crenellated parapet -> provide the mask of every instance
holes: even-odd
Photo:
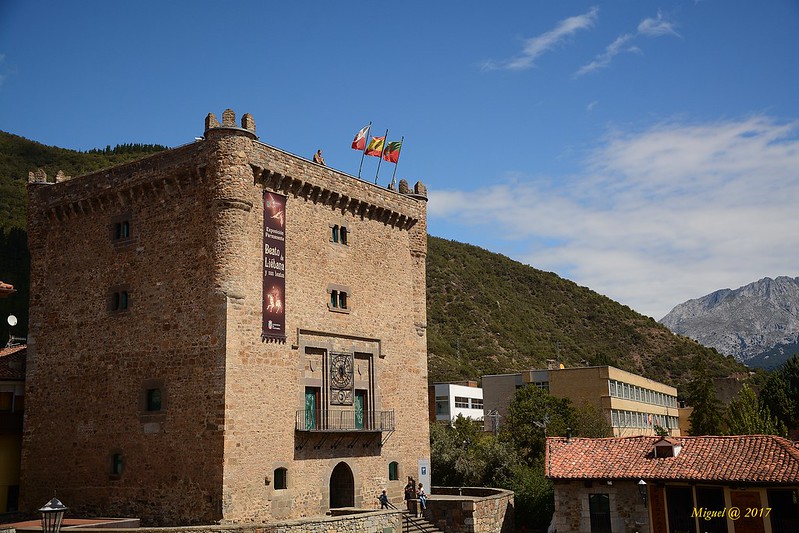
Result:
[[[209,132],[213,135],[218,134],[229,134],[231,130],[239,132],[249,136],[254,139],[256,138],[256,127],[254,119],[252,115],[247,113],[242,116],[240,127],[236,122],[236,116],[234,111],[230,109],[226,109],[222,115],[222,120],[221,124],[213,113],[209,113],[205,120],[205,134],[207,139]],[[227,132],[218,130],[228,130]]]

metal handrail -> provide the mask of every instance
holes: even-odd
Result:
[[[367,411],[357,412],[353,409],[349,410],[335,409],[325,410],[296,410],[295,429],[299,431],[318,431],[328,432],[335,431],[360,432],[394,431],[394,411]]]

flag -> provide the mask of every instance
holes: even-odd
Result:
[[[385,137],[373,137],[366,148],[365,154],[372,156],[381,157],[382,155],[385,141]]]
[[[361,129],[356,135],[352,143],[352,148],[358,150],[364,150],[366,143],[366,137],[371,126],[371,122],[370,124]]]
[[[383,159],[393,163],[397,163],[399,157],[402,144],[402,141],[392,141],[387,144],[384,151],[383,155]]]

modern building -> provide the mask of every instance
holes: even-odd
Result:
[[[21,448],[23,429],[24,391],[26,364],[26,345],[0,348],[0,513],[14,512],[18,510]]]
[[[226,110],[221,122],[209,113],[202,138],[190,144],[73,179],[60,173],[52,180],[39,170],[29,176],[29,243],[32,270],[25,421],[20,497],[23,509],[32,511],[56,494],[73,512],[87,516],[138,516],[145,525],[256,522],[325,515],[333,507],[377,508],[376,495],[385,488],[392,500],[400,500],[407,475],[429,484],[429,425],[420,423],[418,401],[427,391],[425,280],[426,246],[426,189],[420,181],[411,189],[403,179],[398,190],[382,187],[271,146],[258,139],[253,116],[245,114],[238,125],[233,111]]]
[[[483,405],[483,391],[474,380],[454,383],[436,383],[429,387],[429,392],[433,397],[429,403],[434,409],[430,417],[431,422],[437,421],[450,423],[456,419],[459,415],[477,421],[482,421],[484,416]]]
[[[640,533],[786,533],[799,531],[799,448],[796,442],[772,435],[743,435],[739,436],[657,437],[644,436],[601,439],[571,439],[550,437],[547,441],[545,473],[553,482],[555,497],[554,524],[558,532],[619,532],[636,531]]]
[[[557,397],[570,399],[574,405],[591,405],[602,411],[613,428],[614,436],[655,435],[656,425],[665,429],[673,436],[681,435],[676,388],[646,378],[611,366],[588,366],[583,367],[530,370],[513,374],[489,375],[481,377],[484,397],[484,406],[486,413],[496,410],[499,417],[486,417],[486,431],[493,431],[494,420],[498,420],[500,426],[517,389],[526,386],[538,387]]]

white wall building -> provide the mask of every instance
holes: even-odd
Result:
[[[477,382],[461,382],[457,383],[434,383],[435,409],[435,420],[440,421],[451,422],[455,420],[459,414],[467,418],[482,421],[484,416],[483,403],[483,389],[477,386]]]

